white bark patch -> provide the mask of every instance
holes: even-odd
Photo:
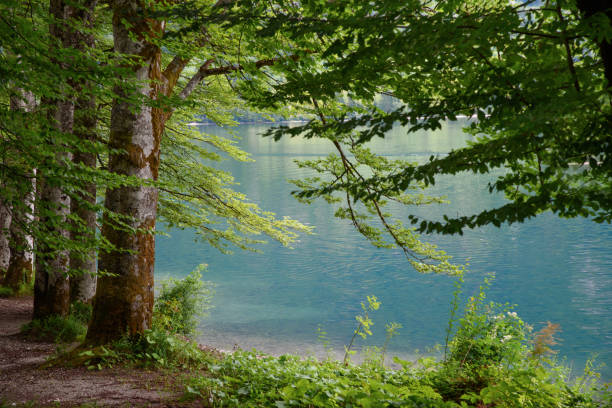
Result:
[[[0,200],[0,271],[6,271],[9,265],[10,257],[9,236],[10,238],[10,228],[12,217],[10,207],[6,205]]]

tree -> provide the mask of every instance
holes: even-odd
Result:
[[[84,241],[85,252],[72,251],[70,255],[70,268],[73,272],[70,281],[70,296],[71,302],[78,301],[90,303],[95,295],[97,267],[95,246],[87,245],[87,241],[95,241],[97,215],[95,210],[97,187],[93,179],[84,184],[82,193],[78,193],[80,200],[72,200],[70,212],[77,217],[72,226],[71,239]],[[82,80],[74,84],[77,93],[75,105],[74,122],[74,133],[77,138],[94,144],[97,137],[96,128],[97,119],[96,112],[96,99],[91,89],[96,85],[92,80]],[[98,0],[87,0],[75,9],[74,20],[84,27],[73,31],[75,49],[84,52],[95,49],[95,37],[92,30],[95,28],[94,13]],[[81,151],[75,151],[73,158],[74,163],[94,170],[97,165],[97,159],[95,151]]]
[[[21,284],[31,282],[34,270],[33,247],[33,239],[24,226],[31,222],[33,217],[36,188],[35,169],[25,167],[24,172],[29,176],[29,180],[21,184],[23,188],[18,195],[24,198],[22,203],[10,205],[6,210],[4,222],[9,233],[9,238],[4,247],[9,254],[3,285],[16,291]],[[17,89],[15,94],[10,99],[10,109],[27,121],[29,113],[34,110],[36,103],[33,93]]]
[[[293,128],[280,127],[268,134],[277,137],[304,134],[308,137],[326,137],[360,150],[372,137],[382,137],[396,123],[406,127],[407,133],[440,127],[442,122],[463,115],[473,118],[465,131],[478,137],[475,143],[419,165],[404,164],[385,173],[377,172],[361,177],[345,177],[333,183],[320,182],[301,185],[300,198],[311,199],[340,192],[346,195],[346,203],[359,201],[369,205],[417,186],[434,184],[437,176],[465,171],[483,173],[499,167],[506,170],[488,185],[491,192],[504,192],[509,203],[494,209],[431,221],[411,215],[409,219],[422,232],[461,233],[464,228],[520,222],[549,210],[563,217],[586,216],[597,222],[612,221],[612,137],[610,47],[612,43],[611,11],[606,2],[558,1],[535,2],[487,1],[395,1],[374,2],[320,1],[297,3],[279,1],[272,14],[266,6],[237,8],[230,21],[249,19],[261,21],[258,36],[273,36],[282,32],[300,46],[315,50],[320,59],[287,67],[278,84],[249,98],[259,108],[292,102],[316,101],[322,114],[306,125]],[[393,96],[403,105],[389,114],[373,107],[370,102],[380,93]],[[338,106],[339,94],[357,103]]]
[[[175,214],[195,212],[197,216],[186,214],[181,226],[194,225],[205,231],[204,237],[217,246],[222,238],[242,246],[253,242],[240,237],[241,233],[265,233],[284,242],[290,242],[293,237],[292,229],[306,229],[301,224],[288,220],[277,221],[254,206],[242,203],[243,199],[218,187],[225,182],[193,179],[194,170],[201,165],[192,165],[180,155],[195,152],[205,157],[212,157],[192,143],[185,143],[185,138],[169,153],[181,159],[179,169],[167,165],[169,180],[159,180],[162,141],[167,124],[176,107],[182,107],[206,77],[243,70],[241,66],[231,65],[213,67],[217,44],[213,44],[210,28],[195,31],[196,48],[164,41],[167,37],[166,27],[171,24],[159,16],[174,12],[172,5],[162,1],[150,3],[115,0],[113,4],[113,32],[115,51],[126,56],[126,65],[130,70],[130,76],[116,90],[111,116],[109,144],[111,148],[108,167],[112,173],[135,177],[145,182],[137,186],[123,186],[107,190],[105,204],[107,212],[122,215],[126,221],[117,224],[116,219],[108,217],[103,221],[102,235],[116,250],[101,252],[98,268],[106,274],[99,278],[93,314],[86,341],[93,343],[105,343],[124,335],[135,336],[143,334],[151,325],[154,296],[154,233],[157,216],[159,188],[170,195],[164,202]],[[225,217],[238,231],[231,228],[224,233],[209,229],[198,217],[211,210],[216,214]],[[188,80],[183,80],[181,92],[174,92],[181,74],[194,60],[199,65]],[[211,138],[206,141],[231,154],[238,152],[220,140]],[[177,53],[167,58],[162,51],[162,44]],[[180,14],[174,14],[175,20],[164,16],[175,25],[180,25]],[[272,65],[276,60],[268,59],[254,65],[259,66]],[[176,199],[178,195],[187,204],[182,204]],[[164,69],[163,63],[169,59]]]
[[[0,196],[9,208],[24,201],[18,192],[33,178],[23,169],[35,167],[46,188],[63,194],[39,194],[36,200],[36,211],[40,216],[22,225],[34,238],[37,261],[41,263],[39,281],[44,287],[35,293],[35,301],[45,313],[63,313],[66,277],[81,273],[92,265],[92,251],[100,253],[102,272],[117,272],[114,267],[136,268],[138,260],[148,263],[142,290],[146,297],[152,288],[153,238],[157,203],[161,220],[182,228],[195,228],[202,240],[226,252],[233,245],[249,250],[260,241],[252,235],[264,234],[285,244],[293,242],[297,232],[309,229],[291,219],[278,219],[249,202],[245,196],[233,191],[231,175],[216,169],[212,163],[226,156],[239,160],[250,160],[230,140],[200,133],[186,126],[194,114],[203,112],[218,123],[231,123],[231,113],[241,104],[226,78],[246,68],[220,56],[220,43],[230,48],[239,42],[236,35],[198,29],[181,31],[193,17],[193,13],[174,14],[173,8],[184,9],[185,4],[166,2],[151,3],[136,12],[119,1],[114,9],[97,7],[94,1],[70,2],[52,1],[49,8],[43,1],[28,2],[6,1],[0,7],[1,73],[11,80],[11,87],[0,83],[0,99],[6,102],[15,86],[30,92],[44,102],[24,120],[10,109],[0,108],[0,148],[3,158],[0,168]],[[127,309],[138,310],[135,334],[146,328],[152,297],[141,302],[128,291],[114,293],[102,279],[100,302],[95,307],[124,317]],[[110,52],[108,42],[113,10],[118,17],[124,14],[143,25],[128,28],[115,20],[116,40],[122,42]],[[120,321],[111,333],[96,331],[94,322],[89,341],[100,342],[123,335],[128,325]],[[137,152],[140,146],[153,146],[148,175],[137,172]],[[125,138],[132,123],[143,126],[142,139],[132,143]],[[131,207],[121,204],[142,193],[151,199],[149,205]],[[178,29],[167,33],[147,23],[158,21],[163,25],[166,17]],[[133,52],[140,44],[153,54],[145,63]],[[130,287],[139,286],[139,280],[117,274],[116,278]],[[257,69],[274,64],[281,59],[271,58],[253,64]],[[58,302],[51,301],[53,290],[64,287]],[[154,81],[147,75],[139,81],[138,72],[151,72],[159,81]],[[126,33],[139,31],[144,37],[133,39]],[[95,200],[95,195],[105,196],[106,206]],[[214,76],[225,80],[208,81],[205,87],[198,86]],[[104,224],[102,235],[91,227]],[[54,38],[38,27],[49,27]],[[112,254],[122,260],[113,265]],[[94,225],[92,214],[101,215]],[[213,36],[217,44],[205,44]],[[154,71],[163,65],[167,68],[162,72]],[[209,10],[213,3],[202,1]],[[71,112],[67,115],[55,115],[60,111]],[[158,150],[162,144],[164,156]]]
[[[39,241],[40,251],[36,259],[34,290],[35,294],[33,315],[34,319],[42,319],[52,315],[66,316],[69,312],[69,249],[65,247],[50,247]],[[70,233],[67,225],[69,221],[71,198],[64,186],[47,177],[44,171],[39,173],[40,201],[49,205],[47,207],[39,205],[37,211],[41,226],[47,229],[48,234],[56,235],[65,240],[70,239]],[[49,129],[44,129],[49,136],[46,143],[61,146],[61,139],[55,134],[72,134],[74,122],[74,100],[72,94],[60,89],[60,94],[55,98],[43,96],[41,104],[49,119]],[[49,7],[50,22],[49,27],[49,40],[50,54],[55,54],[54,48],[74,48],[74,39],[69,24],[76,9],[62,0],[50,0]],[[73,150],[67,149],[57,151],[54,156],[49,158],[53,166],[66,166],[73,156]],[[68,68],[68,61],[51,60],[62,69]],[[49,222],[53,218],[55,223]]]

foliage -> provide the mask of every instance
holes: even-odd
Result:
[[[64,317],[53,315],[43,319],[35,319],[22,326],[21,331],[24,335],[41,340],[51,340],[57,343],[68,343],[83,340],[87,330],[87,326],[92,314],[92,305],[77,301],[70,305],[70,312],[68,316]]]
[[[209,374],[192,376],[186,385],[185,397],[189,399],[200,399],[215,407],[416,407],[481,407],[485,406],[512,407],[550,407],[605,408],[612,400],[611,393],[594,382],[584,386],[579,382],[572,382],[562,369],[532,366],[496,367],[480,368],[487,381],[484,386],[477,387],[462,376],[464,372],[451,370],[443,363],[428,359],[422,359],[415,363],[397,360],[403,367],[397,370],[385,368],[377,364],[346,365],[339,361],[304,359],[294,356],[271,357],[253,352],[237,351],[221,359],[208,362]],[[453,383],[464,385],[463,394],[457,396],[448,394],[448,384]]]
[[[101,369],[118,365],[190,369],[189,378],[185,380],[185,398],[216,407],[402,407],[459,408],[492,406],[505,408],[530,407],[604,408],[612,404],[612,392],[600,383],[591,363],[585,368],[584,375],[572,380],[568,369],[558,365],[553,359],[534,358],[534,342],[531,330],[509,306],[486,301],[486,291],[491,280],[489,276],[476,295],[467,301],[464,312],[451,327],[457,328],[450,334],[448,358],[437,360],[432,357],[424,357],[414,362],[393,359],[400,368],[387,368],[380,362],[388,341],[398,330],[398,324],[387,324],[387,339],[382,349],[373,349],[373,357],[358,365],[327,359],[323,361],[288,355],[276,357],[238,350],[229,354],[211,353],[184,337],[156,327],[137,337],[124,337],[110,345],[79,351],[79,359],[90,369]],[[362,308],[363,312],[358,322],[370,320],[368,314],[380,305],[372,295]],[[185,279],[192,287],[202,283],[197,270]],[[325,340],[326,334],[319,329],[319,336]],[[365,335],[365,327],[357,330]]]
[[[200,267],[181,280],[172,279],[162,282],[159,295],[155,300],[153,319],[153,332],[164,332],[190,337],[194,335],[199,318],[205,316],[211,307],[210,303],[213,295],[212,284],[201,280],[201,271],[205,269],[205,264]]]
[[[33,287],[33,279],[28,282],[20,282],[16,290],[12,289],[12,288],[0,285],[0,297],[11,297],[32,296],[34,288]]]
[[[198,344],[186,338],[157,329],[149,329],[142,336],[132,338],[125,336],[109,345],[96,347],[79,352],[79,358],[89,370],[95,369],[99,370],[117,365],[127,365],[141,367],[178,368],[198,367],[209,358],[208,354],[200,349]]]
[[[405,406],[444,407],[453,405],[445,403],[428,387],[419,387],[406,372],[388,370],[375,366],[346,366],[342,363],[329,360],[322,362],[310,359],[304,360],[294,356],[283,356],[279,357],[261,356],[251,352],[238,351],[209,366],[210,376],[195,377],[186,385],[187,395],[192,398],[201,398],[210,402],[212,406],[243,407],[273,406],[280,407],[334,407],[349,406],[360,407]]]
[[[408,220],[422,232],[461,233],[464,228],[520,222],[549,210],[563,217],[586,216],[597,222],[612,221],[611,93],[612,89],[612,11],[601,2],[555,0],[543,2],[502,0],[484,1],[362,1],[356,0],[295,2],[280,0],[273,2],[236,2],[231,14],[226,10],[217,18],[227,21],[226,26],[249,19],[259,26],[253,41],[283,35],[311,53],[294,64],[284,64],[269,88],[245,94],[251,103],[260,108],[296,102],[309,106],[314,116],[309,123],[295,127],[280,126],[268,134],[275,137],[303,135],[328,139],[351,148],[356,158],[372,138],[381,137],[397,123],[405,127],[407,136],[422,129],[434,129],[463,115],[473,119],[464,131],[476,137],[476,142],[419,164],[404,163],[385,172],[351,172],[350,165],[345,166],[346,175],[338,176],[339,156],[332,161],[305,164],[315,170],[322,169],[329,177],[299,185],[298,197],[307,200],[337,193],[345,197],[346,204],[360,202],[367,206],[436,182],[437,177],[463,172],[486,173],[499,168],[506,169],[488,185],[489,191],[505,193],[509,203],[474,214],[451,214],[438,221],[412,216]],[[380,93],[394,97],[399,106],[387,113],[372,104]],[[387,228],[387,234],[394,242],[393,229]]]
[[[612,402],[612,392],[599,383],[590,363],[586,367],[584,375],[572,380],[568,369],[556,364],[554,360],[535,360],[531,330],[509,306],[486,301],[486,290],[491,281],[489,276],[476,295],[468,300],[463,314],[451,327],[456,327],[449,341],[449,353],[446,359],[422,358],[415,362],[394,359],[401,369],[387,369],[375,357],[358,366],[328,359],[321,361],[290,356],[273,357],[251,352],[237,351],[220,359],[207,361],[209,374],[193,377],[186,385],[186,398],[202,399],[212,406],[227,407],[256,407],[265,406],[288,407],[476,407],[492,406],[508,408],[519,407],[605,408]],[[393,332],[398,328],[390,324],[389,330]],[[364,304],[364,313],[369,309]]]
[[[25,336],[41,340],[50,340],[59,343],[65,343],[83,340],[87,329],[85,323],[74,316],[70,315],[66,317],[52,315],[44,319],[35,319],[21,327],[21,331]]]
[[[38,197],[36,207],[41,217],[36,218],[23,198],[32,189],[30,181],[35,175],[43,176],[47,186],[61,188],[74,204],[95,212],[100,226],[102,216],[123,233],[134,233],[128,217],[107,211],[101,199],[90,201],[89,185],[96,185],[99,198],[103,198],[107,190],[122,187],[154,184],[159,190],[158,220],[174,227],[195,229],[201,239],[224,251],[233,248],[252,249],[263,240],[257,236],[266,235],[288,246],[295,241],[298,232],[306,232],[310,229],[296,221],[262,210],[243,194],[236,192],[232,175],[215,168],[216,162],[226,159],[248,161],[248,155],[237,148],[231,139],[204,134],[186,125],[202,114],[219,125],[232,126],[232,113],[242,105],[231,82],[245,79],[238,70],[227,70],[243,55],[235,30],[220,30],[214,26],[206,27],[206,35],[211,44],[223,44],[223,57],[206,66],[221,70],[222,80],[200,81],[199,87],[189,94],[152,100],[127,92],[121,98],[136,106],[163,106],[170,114],[162,140],[162,152],[159,179],[155,182],[108,171],[110,155],[121,152],[109,144],[111,107],[117,90],[140,86],[130,79],[131,57],[112,52],[112,8],[99,4],[94,10],[94,19],[90,25],[77,19],[58,21],[49,13],[49,2],[39,0],[27,2],[8,0],[0,4],[0,13],[4,17],[0,23],[0,75],[8,79],[0,84],[0,196],[4,204],[31,221],[21,226],[25,234],[33,236],[36,244],[27,249],[41,252],[37,258],[41,262],[44,256],[53,259],[56,251],[70,251],[71,257],[88,258],[92,251],[113,251],[113,245],[99,233],[92,233],[83,219],[73,213],[68,224],[52,214],[57,206]],[[202,46],[202,30],[189,28],[196,18],[208,14],[213,1],[204,0],[165,7],[159,2],[149,2],[150,12],[172,22],[163,38],[155,39],[156,45],[163,49],[162,64],[166,66],[183,58],[185,62],[184,74],[178,78],[177,89],[183,90],[202,64],[218,54],[217,46]],[[95,99],[95,108],[78,110],[75,115],[90,116],[94,124],[85,129],[76,126],[72,131],[60,131],[53,115],[56,104]],[[53,24],[66,24],[76,32],[84,32],[94,37],[94,46],[81,49],[58,43],[48,33]],[[29,112],[11,109],[9,101],[25,92],[32,93],[36,106]],[[92,167],[58,158],[68,154],[95,154],[96,164]],[[262,48],[250,50],[253,57],[265,58]],[[60,228],[68,229],[68,234],[53,233]],[[82,132],[90,134],[91,138],[83,138]],[[262,75],[255,72],[251,80]],[[77,2],[79,8],[86,2]],[[83,273],[74,269],[73,274]]]

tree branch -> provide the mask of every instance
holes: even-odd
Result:
[[[193,91],[198,84],[208,76],[223,75],[233,72],[245,70],[242,64],[231,65],[213,68],[209,68],[213,61],[211,58],[202,65],[198,71],[190,80],[179,95],[181,99],[186,99]],[[263,59],[255,62],[255,67],[258,69],[267,66],[271,66],[281,61],[290,60],[297,61],[300,57],[297,55],[292,55],[285,58],[278,57],[278,58]]]
[[[172,93],[174,87],[179,79],[180,75],[191,59],[192,58],[184,58],[178,55],[167,65],[162,74],[165,81],[164,87],[163,91],[164,95],[169,97]]]

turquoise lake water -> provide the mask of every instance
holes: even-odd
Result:
[[[315,227],[315,235],[302,236],[291,250],[272,242],[261,247],[263,254],[237,251],[232,255],[224,255],[202,243],[195,243],[192,231],[169,230],[170,237],[157,237],[156,279],[184,276],[200,263],[209,264],[204,278],[215,283],[214,309],[201,325],[201,341],[226,350],[236,346],[246,349],[253,348],[279,354],[285,352],[321,355],[324,346],[317,339],[317,326],[326,331],[331,345],[338,355],[349,341],[355,326],[355,317],[367,295],[376,295],[383,304],[372,316],[374,336],[365,344],[382,345],[385,323],[398,322],[404,326],[390,345],[391,353],[407,358],[444,341],[454,280],[446,276],[421,275],[413,270],[400,251],[373,248],[348,222],[333,218],[334,209],[324,201],[305,206],[289,195],[296,188],[285,180],[307,175],[293,161],[326,155],[332,151],[331,142],[323,140],[284,139],[278,142],[259,136],[267,127],[263,125],[240,125],[233,131],[242,138],[238,144],[256,160],[250,163],[222,162],[219,167],[231,171],[240,185],[235,187],[264,209],[273,211],[279,216],[290,216]],[[489,227],[468,231],[462,236],[427,236],[423,238],[446,250],[457,263],[470,262],[463,297],[474,294],[486,273],[493,272],[497,275],[488,293],[489,300],[517,305],[516,312],[538,331],[548,321],[561,324],[559,354],[579,373],[587,359],[597,353],[596,363],[607,364],[602,370],[604,380],[612,380],[612,226],[583,219],[562,220],[548,213],[523,223],[499,228]],[[487,188],[491,175],[466,174],[440,179],[429,193],[447,196],[451,204],[399,210],[402,214],[415,213],[431,219],[443,215],[471,214],[503,203],[503,196],[489,194]],[[464,146],[469,137],[460,132],[464,123],[448,124],[439,131],[405,135],[400,127],[392,130],[387,138],[375,141],[373,148],[379,153],[412,161],[424,161],[433,154],[443,154],[454,148]],[[222,135],[228,134],[225,130],[214,126],[202,126],[200,131]]]

